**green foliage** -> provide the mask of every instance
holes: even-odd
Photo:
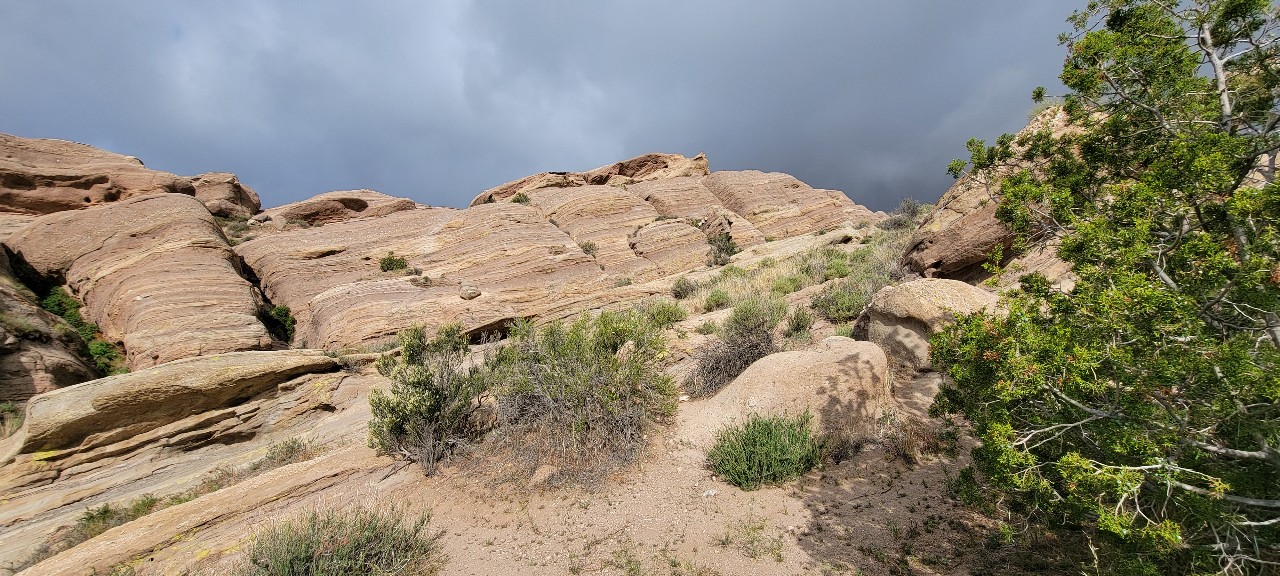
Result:
[[[672,296],[678,300],[683,300],[691,296],[697,291],[699,287],[698,283],[691,280],[684,276],[680,276],[674,283],[672,287]]]
[[[595,255],[598,249],[596,243],[592,241],[587,241],[579,244],[580,249],[587,255]]]
[[[652,324],[662,329],[670,328],[687,317],[687,312],[681,305],[673,301],[657,299],[644,302],[639,308],[640,312],[645,315]]]
[[[439,542],[441,533],[428,531],[430,516],[424,513],[412,518],[399,507],[373,508],[360,506],[344,510],[313,510],[298,517],[273,524],[255,534],[249,546],[246,558],[232,573],[238,576],[421,575],[437,573],[445,560]]]
[[[732,237],[728,232],[722,232],[708,236],[708,242],[712,248],[709,258],[708,265],[713,266],[723,266],[729,263],[731,257],[740,251]]]
[[[823,454],[823,443],[810,430],[811,415],[806,412],[796,417],[751,415],[743,424],[726,428],[718,433],[716,443],[708,453],[708,464],[712,471],[725,481],[746,490],[753,490],[765,485],[780,484],[805,474],[820,462]]]
[[[398,358],[386,353],[374,364],[380,373],[393,381],[390,391],[372,390],[369,397],[372,415],[369,425],[369,445],[381,453],[416,462],[429,474],[434,472],[440,459],[477,433],[471,416],[480,409],[492,383],[489,367],[482,365],[467,365],[468,350],[467,339],[460,325],[452,324],[440,328],[434,338],[427,341],[424,328],[417,326],[399,332],[400,353]]]
[[[875,292],[892,282],[890,272],[881,267],[874,266],[861,262],[854,262],[855,267],[849,276],[827,286],[812,299],[811,304],[812,308],[824,317],[833,322],[847,322],[856,318],[866,306]]]
[[[731,303],[729,295],[725,290],[717,288],[708,293],[704,301],[703,308],[708,312],[722,309],[728,307]]]
[[[743,372],[753,363],[777,350],[772,331],[786,312],[786,304],[780,301],[751,298],[737,304],[721,328],[722,339],[711,342],[696,351],[697,365],[683,388],[694,397],[712,395]]]
[[[42,308],[64,319],[78,334],[86,346],[83,350],[88,352],[89,358],[100,373],[106,375],[125,373],[124,358],[118,345],[100,338],[98,326],[85,320],[80,312],[81,303],[63,288],[54,288],[41,302]]]
[[[395,256],[393,251],[389,251],[386,255],[379,260],[379,267],[381,272],[387,272],[408,269],[408,263],[406,258]]]
[[[997,214],[1018,236],[1015,249],[1057,241],[1059,256],[1071,264],[1079,281],[1066,293],[1033,274],[1006,301],[1008,316],[968,316],[934,339],[934,363],[954,379],[934,409],[966,416],[983,442],[973,455],[991,496],[1030,518],[1084,527],[1098,541],[1100,562],[1110,574],[1262,574],[1280,562],[1280,482],[1280,318],[1280,185],[1249,184],[1248,173],[1280,143],[1276,130],[1279,49],[1273,38],[1280,23],[1269,1],[1215,0],[1175,4],[1133,0],[1094,1],[1070,19],[1076,30],[1062,38],[1070,50],[1061,79],[1071,91],[1062,104],[1074,130],[1000,137],[994,146],[970,140],[972,174],[983,179],[1003,172]]]
[[[842,324],[835,327],[834,335],[839,336],[845,337],[852,338],[854,329],[852,324]]]
[[[529,196],[523,192],[519,192],[513,196],[511,200],[512,202],[527,205],[532,201]]]
[[[804,285],[804,280],[798,276],[784,276],[776,279],[773,284],[771,291],[775,294],[780,295],[786,295],[800,290]]]
[[[528,322],[518,322],[511,328],[509,345],[498,352],[491,363],[498,382],[496,388],[500,437],[507,439],[532,470],[547,463],[560,469],[558,481],[593,482],[611,469],[634,462],[646,442],[645,436],[654,425],[665,421],[675,413],[675,388],[670,378],[662,373],[657,362],[667,355],[662,331],[637,310],[604,312],[594,317],[584,315],[568,325],[556,322],[539,329]]]
[[[291,310],[288,306],[280,305],[276,305],[269,310],[266,314],[259,314],[260,318],[274,337],[286,342],[291,342],[295,334],[296,320],[291,314]]]
[[[714,321],[706,320],[694,329],[699,334],[708,335],[716,333],[718,329],[717,325]]]
[[[0,439],[9,437],[20,428],[25,416],[25,410],[13,402],[6,401],[0,403]]]
[[[783,335],[789,338],[802,337],[807,336],[814,320],[812,316],[804,307],[799,307],[794,310],[791,316],[789,316],[787,324],[783,331]]]

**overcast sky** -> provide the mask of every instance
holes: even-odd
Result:
[[[462,206],[484,189],[539,171],[585,170],[648,152],[707,153],[712,170],[755,169],[790,173],[813,186],[842,190],[859,203],[888,210],[903,196],[935,201],[951,182],[944,169],[969,137],[991,138],[1025,124],[1033,86],[1055,88],[1064,50],[1055,41],[1075,3],[1019,0],[813,0],[802,2],[700,1],[377,1],[38,1],[0,5],[0,132],[79,141],[143,159],[149,167],[185,175],[214,171],[236,172],[270,207],[331,190],[368,188],[434,205]]]

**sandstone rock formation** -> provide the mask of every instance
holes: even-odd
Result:
[[[351,190],[324,193],[305,200],[284,205],[264,211],[258,219],[284,222],[299,222],[312,225],[320,225],[354,219],[384,216],[395,212],[414,209],[417,205],[412,200],[394,197],[370,190]]]
[[[35,295],[13,278],[6,255],[0,249],[0,402],[24,401],[34,395],[97,378],[95,371],[75,350],[84,345],[72,328],[59,318],[41,309],[35,300]]]
[[[991,293],[960,281],[943,279],[922,279],[886,287],[875,293],[854,332],[865,332],[868,340],[882,348],[893,359],[917,370],[926,370],[931,367],[929,337],[954,322],[956,315],[972,313],[982,309],[994,310],[998,297]]]
[[[247,218],[259,212],[261,208],[260,199],[255,191],[239,181],[234,174],[222,172],[200,174],[191,180],[195,190],[194,196],[203,202],[209,211],[216,216],[231,218]]]
[[[967,175],[958,180],[940,199],[933,210],[920,225],[903,260],[908,269],[923,276],[978,281],[988,276],[981,266],[997,247],[1008,249],[1013,240],[1012,233],[996,218],[998,179],[1015,172],[1021,166],[1008,166],[988,176]],[[1017,262],[1014,267],[1021,273],[1039,271],[1054,281],[1063,277],[1068,270],[1053,259],[1017,260],[1005,251],[1005,263]],[[1059,108],[1050,108],[1034,118],[1019,134],[1028,134],[1045,129],[1057,132],[1066,131],[1066,114]]]
[[[709,446],[716,431],[727,425],[741,422],[751,414],[770,415],[788,414],[796,415],[808,410],[814,417],[814,430],[833,432],[848,429],[855,421],[873,419],[892,404],[887,372],[888,362],[884,352],[874,344],[833,335],[812,349],[771,354],[756,362],[712,397],[691,406],[680,414],[681,427],[687,430],[684,439],[698,446]]]
[[[144,194],[167,193],[194,195],[196,190],[189,179],[145,168],[137,158],[104,151],[84,144],[52,139],[29,139],[0,133],[0,211],[36,215],[76,209]]]
[[[472,200],[471,206],[509,199],[519,193],[528,193],[538,189],[575,187],[589,185],[610,185],[619,186],[637,182],[675,178],[685,176],[702,176],[708,174],[708,163],[705,155],[700,154],[691,159],[677,154],[653,153],[644,155],[584,172],[545,172],[529,176],[485,191]]]
[[[260,306],[253,286],[240,276],[235,257],[216,223],[199,199],[181,194],[162,194],[135,197],[95,207],[45,215],[14,234],[8,240],[9,249],[48,284],[65,283],[85,304],[82,314],[100,327],[106,338],[124,343],[129,369],[138,369],[181,358],[242,350],[265,349],[273,340],[257,317]]]

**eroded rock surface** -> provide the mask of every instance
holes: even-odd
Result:
[[[100,327],[106,339],[124,343],[128,368],[138,369],[182,358],[242,350],[266,349],[272,345],[271,337],[257,317],[259,302],[252,285],[238,274],[238,262],[216,222],[199,200],[187,195],[161,194],[135,197],[83,210],[67,211],[42,216],[11,236],[7,242],[13,253],[51,284],[64,282],[85,304],[81,314]]]
[[[201,200],[213,215],[230,218],[247,218],[259,212],[261,208],[260,198],[254,190],[240,182],[234,174],[221,172],[201,174],[191,179],[195,190],[194,194],[197,199]]]
[[[263,212],[261,219],[284,222],[298,222],[314,225],[319,225],[361,218],[378,217],[405,210],[411,210],[418,206],[412,200],[394,197],[371,190],[349,190],[323,193],[305,200],[269,209]]]
[[[175,193],[194,195],[196,191],[190,180],[173,174],[147,169],[137,158],[108,152],[84,144],[52,139],[29,139],[0,133],[0,211],[37,215],[77,209],[140,195],[159,193]]]
[[[471,206],[509,199],[519,193],[527,194],[535,190],[550,188],[565,188],[592,185],[611,185],[620,186],[644,181],[659,180],[689,176],[704,176],[709,173],[707,158],[701,154],[690,159],[678,154],[652,153],[644,155],[584,172],[545,172],[525,177],[485,191],[472,200]]]
[[[917,370],[925,370],[931,367],[929,338],[955,321],[956,315],[969,314],[984,309],[994,310],[998,296],[971,285],[955,280],[926,278],[883,288],[874,294],[863,316],[857,321],[864,326],[855,327],[855,332],[865,332],[869,341],[878,345],[893,359]]]
[[[0,249],[0,402],[21,402],[37,394],[83,382],[97,377],[95,370],[87,364],[76,349],[84,345],[72,328],[59,318],[41,309],[35,300],[35,295],[13,277],[4,251]]]

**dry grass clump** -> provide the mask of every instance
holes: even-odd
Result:
[[[754,362],[776,351],[773,331],[786,312],[786,305],[781,300],[758,298],[744,299],[735,306],[721,328],[723,339],[710,342],[696,353],[697,363],[693,373],[684,386],[689,395],[695,397],[710,396],[735,378]]]

